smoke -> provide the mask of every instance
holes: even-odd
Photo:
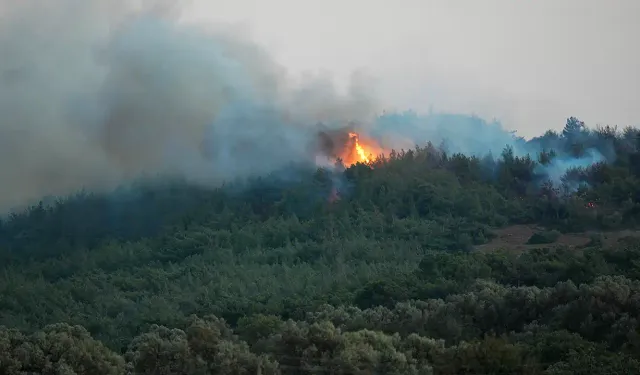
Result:
[[[369,126],[369,132],[382,142],[383,147],[408,149],[430,142],[450,154],[459,153],[470,156],[499,158],[505,149],[509,148],[515,157],[528,156],[537,161],[540,154],[553,150],[555,155],[545,162],[537,165],[535,172],[540,178],[540,183],[549,180],[558,185],[565,183],[563,179],[569,170],[581,168],[586,168],[600,162],[613,162],[616,156],[611,139],[598,137],[596,133],[584,128],[584,124],[570,133],[562,136],[552,132],[528,141],[507,130],[497,120],[489,123],[478,117],[455,114],[437,113],[432,112],[426,115],[420,115],[411,111],[399,113],[386,113],[378,117]],[[576,153],[573,148],[574,144],[587,145],[584,149]],[[569,122],[578,121],[570,118]]]
[[[547,165],[539,165],[537,172],[546,176],[551,181],[557,184],[564,181],[562,180],[570,169],[582,169],[587,168],[597,163],[606,161],[603,155],[596,149],[588,149],[582,157],[577,158],[564,155],[562,156],[556,157]],[[575,190],[578,185],[576,185],[571,189]]]
[[[327,76],[308,76],[297,82],[259,46],[233,30],[183,23],[177,9],[159,1],[95,0],[21,1],[0,0],[0,186],[0,211],[30,203],[44,196],[64,196],[82,189],[93,191],[108,190],[145,175],[176,177],[209,187],[225,181],[281,170],[291,162],[330,165],[350,139],[349,130],[362,131],[386,149],[411,148],[429,141],[450,151],[473,155],[498,155],[509,145],[516,155],[536,154],[548,148],[549,142],[528,142],[505,130],[499,122],[488,123],[474,116],[443,114],[390,113],[379,116],[370,76],[354,73],[349,89],[342,95]],[[593,146],[579,156],[564,152],[540,168],[556,183],[568,169],[605,160],[603,148]],[[556,146],[566,148],[564,139]]]
[[[374,113],[376,103],[369,97],[365,79],[355,75],[350,91],[340,95],[326,77],[311,77],[298,84],[263,50],[249,40],[225,30],[213,30],[181,22],[176,10],[158,2],[148,3],[116,0],[42,2],[35,0],[12,2],[0,1],[0,183],[0,210],[26,204],[46,195],[65,195],[81,189],[104,190],[144,175],[178,176],[197,183],[209,184],[277,169],[292,161],[313,161],[309,151],[316,140],[318,122],[341,123],[354,119],[364,119]]]
[[[506,146],[511,146],[518,150],[522,149],[519,141],[515,138],[513,133],[504,129],[500,123],[496,122],[489,123],[477,117],[457,114],[435,113],[430,113],[426,115],[420,115],[411,111],[399,113],[386,113],[376,119],[371,126],[370,132],[377,138],[382,139],[385,147],[403,145],[406,149],[429,142],[438,145],[442,144],[448,152],[480,156],[490,153],[498,156]]]

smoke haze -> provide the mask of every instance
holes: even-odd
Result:
[[[286,71],[258,46],[225,30],[214,31],[183,24],[171,8],[143,6],[125,1],[102,0],[88,2],[68,0],[46,3],[31,0],[20,2],[1,2],[2,26],[0,30],[0,114],[0,210],[35,200],[44,195],[64,195],[79,189],[107,189],[139,175],[177,175],[201,183],[213,183],[279,167],[290,161],[313,157],[308,153],[317,135],[313,126],[319,121],[340,123],[355,118],[364,119],[374,113],[373,103],[367,95],[366,82],[355,76],[351,91],[340,96],[325,77],[312,77],[295,86],[288,78]]]
[[[340,80],[356,68],[365,68],[376,80],[380,101],[389,109],[427,111],[431,105],[438,111],[469,114],[474,113],[489,120],[496,117],[509,129],[527,137],[536,136],[550,128],[560,130],[568,116],[576,116],[590,125],[640,125],[640,69],[640,53],[635,35],[640,35],[640,3],[636,0],[542,0],[530,1],[494,0],[351,0],[347,1],[247,0],[223,1],[194,0],[188,12],[190,17],[209,22],[223,22],[243,25],[283,63],[292,71],[328,69]]]
[[[488,123],[476,117],[435,113],[423,115],[405,111],[376,116],[390,103],[403,109],[432,104],[453,112],[475,112],[487,118],[497,117],[509,127],[530,136],[561,125],[569,115],[606,119],[593,103],[602,103],[626,121],[636,119],[639,81],[636,68],[639,57],[622,36],[634,34],[630,22],[638,3],[619,0],[596,12],[596,2],[583,1],[574,8],[565,4],[549,16],[550,1],[518,7],[496,0],[490,4],[403,0],[395,7],[381,1],[304,4],[287,0],[220,2],[189,1],[190,6],[180,10],[167,1],[92,0],[20,1],[0,0],[0,207],[0,211],[32,202],[46,195],[65,195],[81,189],[106,190],[142,175],[181,176],[194,183],[214,185],[222,181],[277,169],[293,161],[317,162],[318,131],[349,131],[345,126],[355,120],[355,129],[375,138],[385,148],[409,148],[425,142],[444,143],[451,152],[498,155],[507,144],[519,154],[540,152],[542,145],[525,144],[496,122]],[[569,168],[604,160],[601,148],[588,150],[582,160],[561,154],[545,171],[555,181]],[[331,69],[332,74],[295,75],[306,67]],[[247,28],[219,24],[227,20],[250,23],[255,35],[248,37]],[[585,44],[574,46],[577,39],[591,41],[599,50],[587,55]],[[600,15],[609,34],[596,27]],[[596,19],[587,17],[586,9],[593,9]],[[610,100],[615,85],[621,94]],[[593,87],[586,84],[588,77],[597,80]],[[289,40],[288,48],[273,41]],[[560,94],[575,101],[557,101]],[[594,39],[604,34],[611,42]],[[380,45],[365,52],[364,46]],[[499,15],[487,22],[489,13]]]

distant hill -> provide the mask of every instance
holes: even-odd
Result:
[[[571,117],[561,133],[550,132],[528,141],[512,137],[492,138],[501,148],[479,149],[490,131],[472,130],[481,120],[471,118],[464,137],[426,141],[411,149],[391,151],[379,140],[384,155],[365,162],[343,159],[337,151],[320,167],[302,163],[212,188],[180,180],[148,179],[107,193],[86,192],[41,203],[6,216],[0,223],[0,364],[0,373],[101,374],[313,374],[324,373],[347,374],[640,374],[640,240],[637,235],[640,216],[640,130],[628,128],[620,132],[611,127],[590,129]],[[399,121],[411,125],[396,134],[416,137],[423,118],[406,112],[384,118],[367,134],[344,138],[348,147],[366,146],[369,139],[383,140],[385,131]],[[434,127],[446,128],[447,117],[428,119]]]

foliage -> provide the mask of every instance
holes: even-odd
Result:
[[[527,242],[529,244],[535,244],[533,245],[542,244],[550,244],[556,242],[559,238],[561,234],[558,230],[549,230],[547,231],[540,231],[535,233],[531,236]]]
[[[394,152],[371,163],[335,170],[290,169],[247,181],[232,182],[215,190],[195,187],[179,181],[159,183],[151,181],[107,194],[84,193],[7,216],[0,224],[0,373],[6,374],[416,374],[640,374],[640,243],[636,231],[640,210],[640,151],[635,128],[619,133],[613,128],[589,129],[572,117],[561,134],[550,132],[527,143],[542,150],[538,156],[524,156],[507,147],[499,158],[452,154],[432,145]],[[502,251],[478,251],[483,244],[498,240],[499,227],[530,224],[546,228],[532,237],[522,252],[505,245]],[[560,182],[550,180],[553,165],[589,154],[590,150],[616,157],[588,167],[570,168]],[[592,231],[582,246],[563,244],[561,233]],[[339,200],[329,199],[337,189]]]

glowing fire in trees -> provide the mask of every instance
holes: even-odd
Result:
[[[346,167],[357,163],[359,162],[367,164],[373,161],[382,151],[382,150],[375,142],[361,139],[358,133],[350,132],[349,134],[349,139],[346,145],[345,150],[341,158]]]
[[[346,167],[359,163],[371,165],[375,162],[377,156],[383,155],[384,151],[373,139],[361,137],[358,133],[351,131],[352,132],[330,133],[321,133],[321,139],[325,141],[325,149],[330,159],[337,161],[337,159],[341,160],[341,164]],[[327,201],[333,203],[341,199],[340,192],[336,186],[332,186]]]
[[[373,166],[376,161],[377,157],[388,153],[375,139],[358,133],[351,129],[328,129],[319,131],[317,140],[315,157],[317,165],[327,167],[336,166],[336,162],[340,161],[341,166],[348,167],[357,163],[361,163]]]
[[[358,134],[351,132],[353,133],[349,133],[349,137],[353,140],[355,150],[357,155],[360,159],[360,161],[365,162],[370,162],[370,160],[364,148],[360,145],[359,140]]]

